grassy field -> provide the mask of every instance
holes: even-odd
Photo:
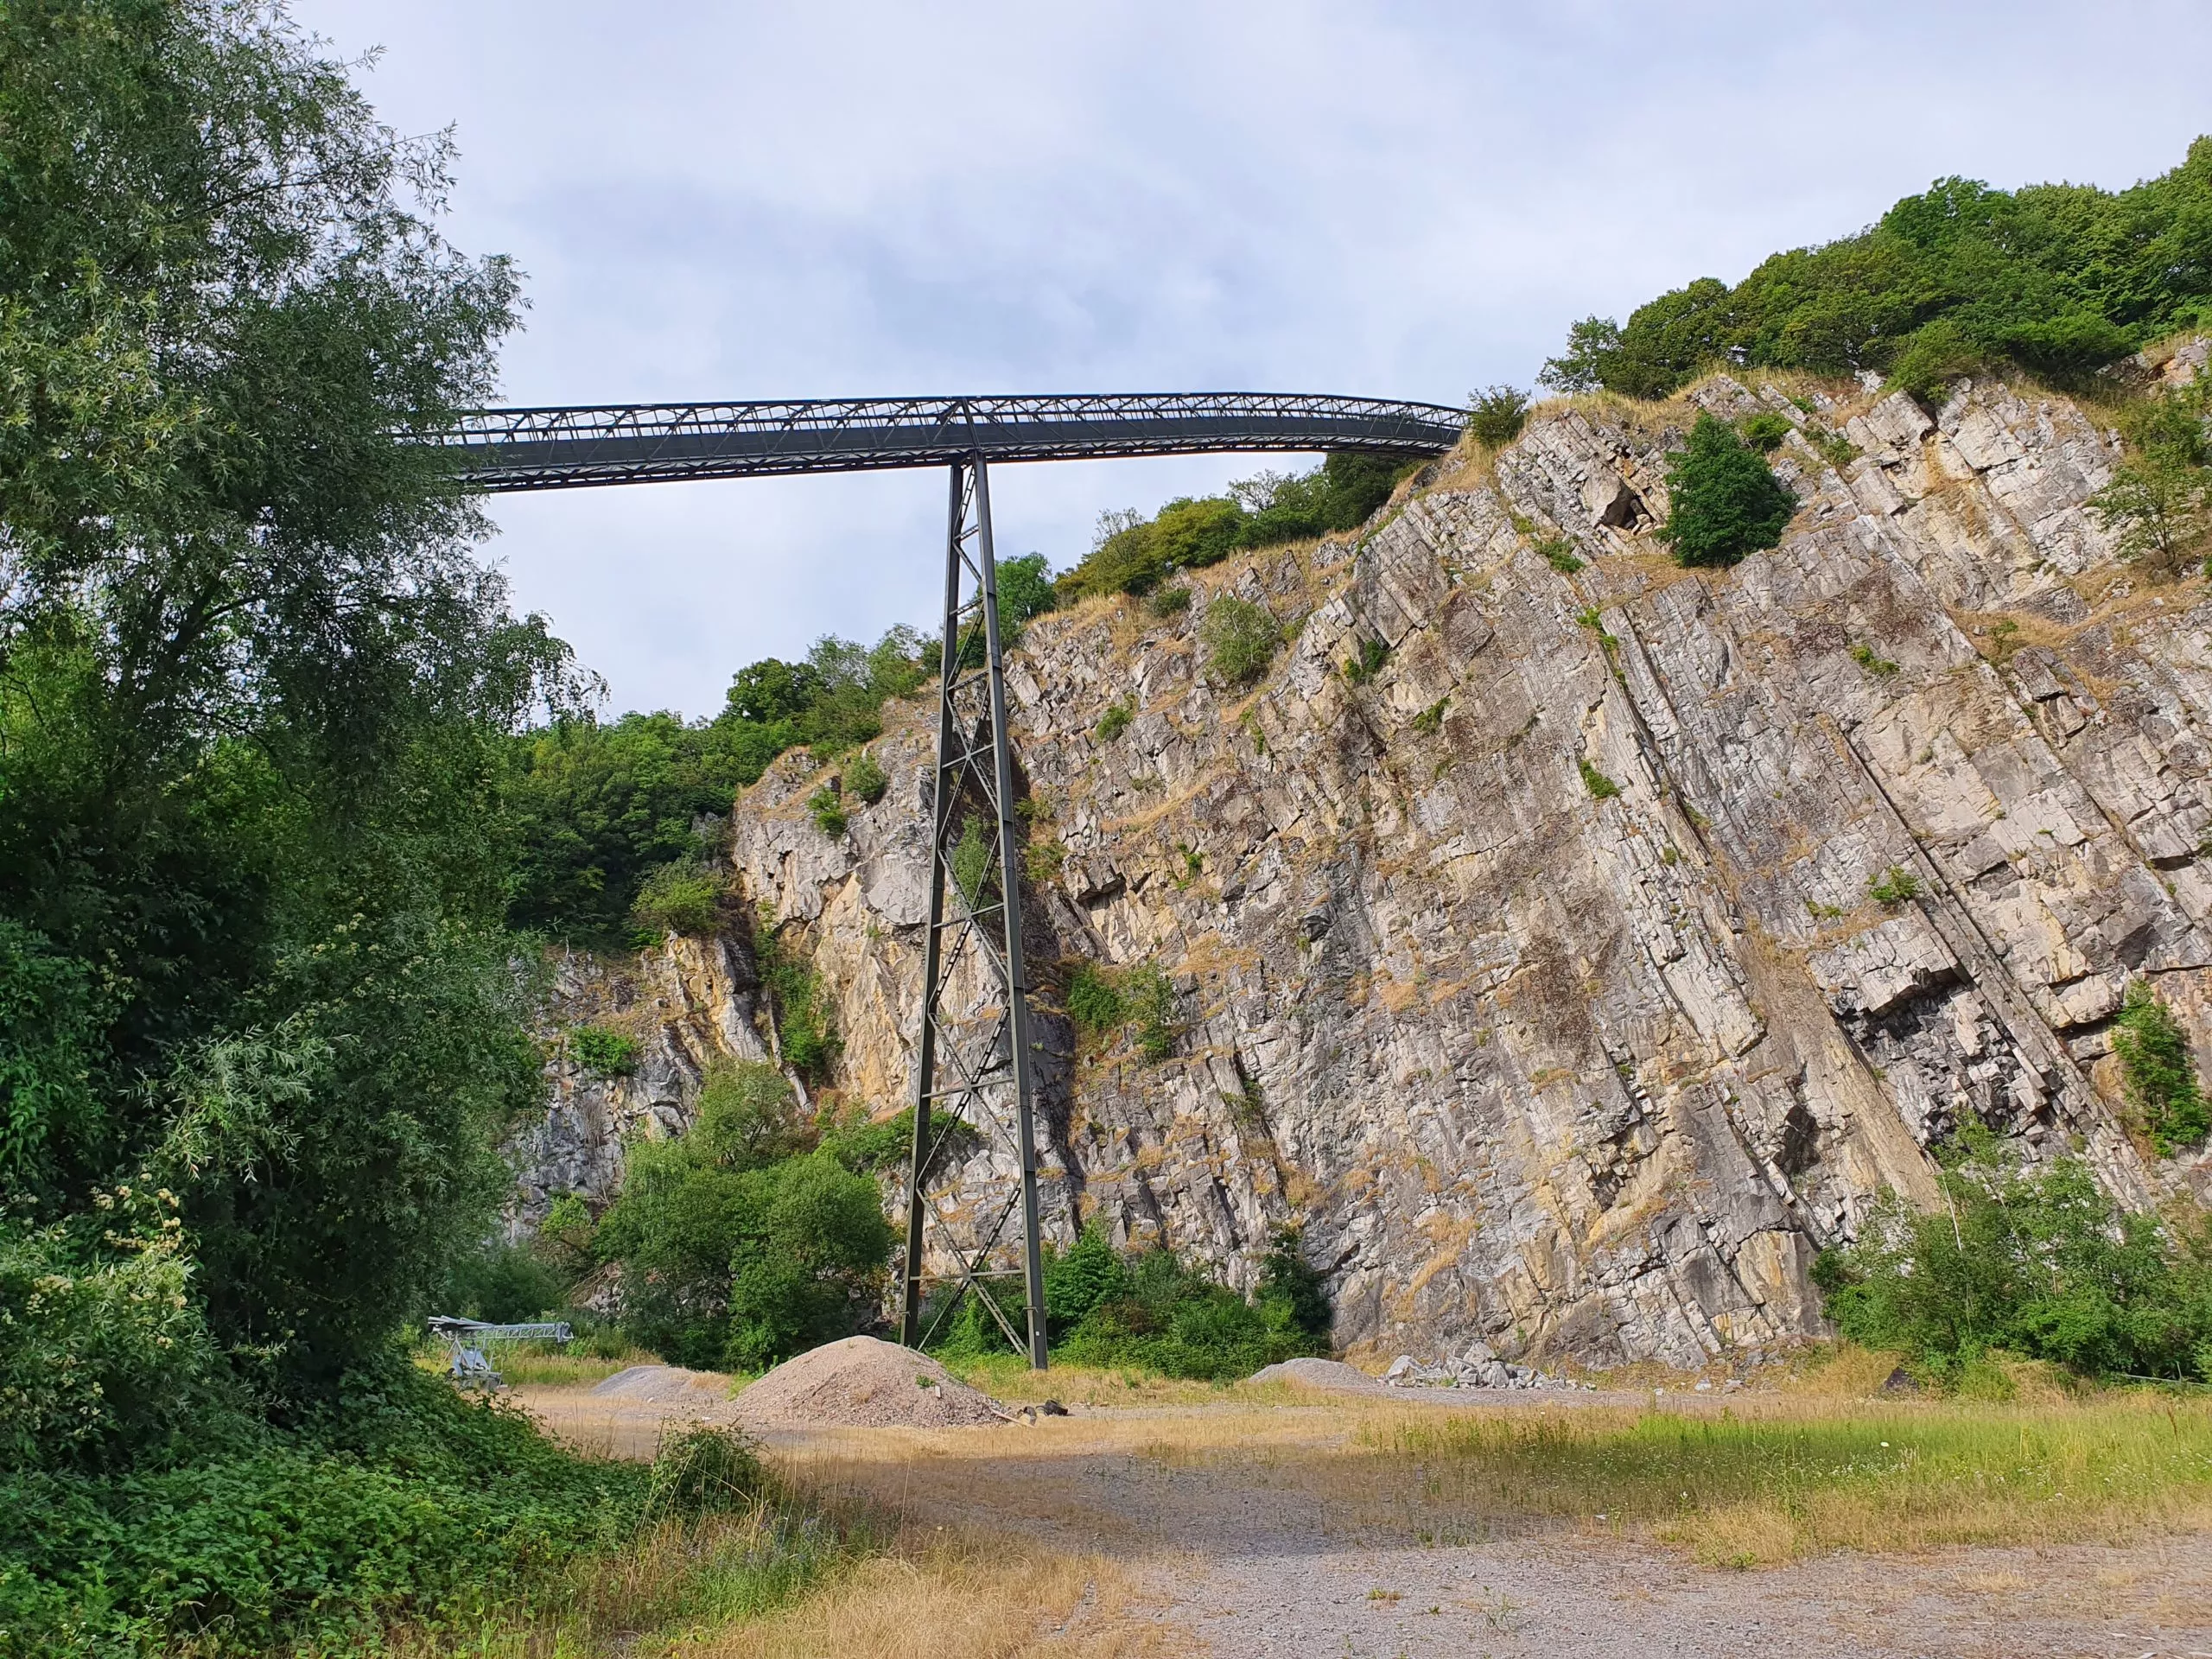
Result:
[[[2149,1394],[2096,1396],[2077,1403],[2031,1405],[1942,1402],[1896,1405],[1755,1396],[1715,1412],[1595,1410],[1399,1419],[1363,1424],[1348,1456],[1376,1477],[1412,1480],[1439,1521],[1540,1517],[1685,1546],[1707,1564],[1751,1567],[1838,1548],[1881,1553],[1956,1545],[2120,1541],[2152,1529],[2200,1528],[2212,1522],[2212,1405]]]
[[[1012,1360],[962,1370],[1010,1404],[1050,1396],[1089,1410],[1026,1426],[944,1431],[830,1431],[772,1452],[781,1495],[752,1513],[663,1531],[637,1549],[588,1564],[527,1619],[390,1649],[410,1659],[671,1653],[709,1656],[885,1654],[901,1659],[998,1659],[1046,1651],[1109,1659],[1167,1652],[1174,1637],[1144,1607],[1142,1585],[1155,1561],[1209,1547],[1211,1505],[1259,1504],[1333,1541],[1442,1546],[1579,1535],[1681,1552],[1709,1568],[1757,1569],[1838,1550],[1881,1554],[1983,1545],[2123,1544],[2153,1534],[2212,1529],[2212,1400],[2147,1390],[2093,1390],[2020,1367],[2009,1401],[1888,1394],[1889,1357],[1832,1350],[1791,1367],[1771,1389],[1699,1394],[1675,1384],[1634,1406],[1541,1400],[1443,1408],[1065,1367],[1038,1377]],[[518,1395],[563,1435],[597,1451],[649,1456],[658,1427],[649,1412],[584,1396],[582,1376]],[[1122,1510],[1116,1493],[1144,1493],[1143,1467],[1203,1477],[1195,1509],[1185,1487],[1167,1511]]]

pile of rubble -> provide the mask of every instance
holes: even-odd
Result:
[[[1595,1389],[1594,1383],[1578,1384],[1571,1380],[1501,1360],[1487,1344],[1478,1342],[1463,1355],[1441,1365],[1426,1365],[1408,1355],[1400,1355],[1387,1370],[1382,1382],[1389,1388],[1480,1388],[1490,1389],[1579,1388]]]

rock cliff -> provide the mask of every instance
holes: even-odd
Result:
[[[1046,1008],[1048,1224],[1060,1238],[1095,1215],[1123,1239],[1162,1239],[1247,1278],[1273,1224],[1295,1218],[1335,1294],[1339,1344],[1442,1358],[1484,1340],[1506,1355],[1684,1363],[1820,1329],[1807,1267],[1886,1187],[1930,1197],[1927,1144],[1971,1115],[2038,1158],[2075,1149],[2133,1203],[2196,1173],[2151,1166],[2126,1131],[2105,1030],[2131,976],[2148,975],[2201,1034],[2212,986],[2212,607],[2199,580],[2154,586],[2120,561],[2085,504],[2117,459],[2112,437],[2067,399],[1974,381],[1932,416],[1903,395],[1780,392],[1720,378],[1675,405],[1549,404],[1503,453],[1414,481],[1358,540],[1278,551],[1198,574],[1185,614],[1103,601],[1032,623],[1009,676],[1031,827],[1030,950],[1052,1004],[1075,962],[1157,965],[1174,988],[1173,1058],[1147,1062],[1127,1036],[1087,1043]],[[820,778],[791,754],[738,802],[730,857],[742,898],[829,988],[843,1045],[836,1089],[886,1112],[905,1103],[918,984],[931,711],[907,704],[873,748],[893,785],[833,839],[804,810]],[[556,1071],[553,1115],[522,1150],[527,1193],[609,1192],[620,1131],[681,1126],[689,1083],[712,1052],[761,1054],[768,1032],[746,941],[673,942],[624,974],[571,973],[574,1007],[629,1007],[652,1051],[637,1077],[610,1086]],[[1732,416],[1771,408],[1792,427],[1772,461],[1802,505],[1781,545],[1723,571],[1682,570],[1649,536],[1668,512],[1664,469],[1697,404]],[[1274,613],[1287,640],[1256,688],[1231,693],[1210,682],[1197,634],[1209,605],[1232,592]],[[978,1196],[1011,1172],[986,1146],[960,1177]],[[1135,717],[1109,740],[1099,721],[1122,698]]]

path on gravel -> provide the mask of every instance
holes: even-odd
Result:
[[[1777,1569],[1738,1572],[1696,1567],[1680,1554],[1569,1524],[1510,1518],[1442,1522],[1416,1500],[1330,1458],[1371,1408],[1313,1406],[1093,1410],[1037,1425],[950,1430],[848,1429],[772,1435],[778,1452],[817,1482],[854,1491],[946,1523],[1020,1533],[1068,1551],[1096,1551],[1128,1562],[1146,1585],[1163,1636],[1221,1659],[1307,1654],[1341,1659],[1461,1659],[1542,1655],[1547,1659],[1780,1659],[1847,1655],[1872,1659],[2024,1659],[2028,1656],[2212,1659],[2212,1537],[2186,1534],[2118,1547],[1969,1549],[1906,1558],[1838,1554]],[[612,1417],[607,1449],[647,1448],[662,1408],[644,1403],[639,1425]],[[542,1414],[556,1427],[594,1409],[573,1395]]]

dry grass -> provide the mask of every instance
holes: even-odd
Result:
[[[942,1528],[913,1528],[886,1552],[861,1563],[823,1591],[773,1616],[687,1642],[683,1652],[709,1659],[838,1659],[865,1654],[874,1659],[1010,1659],[1043,1652],[1091,1659],[1126,1659],[1182,1651],[1173,1633],[1154,1624],[1133,1604],[1128,1575],[1120,1565],[1099,1557],[1064,1554],[1019,1541]]]

